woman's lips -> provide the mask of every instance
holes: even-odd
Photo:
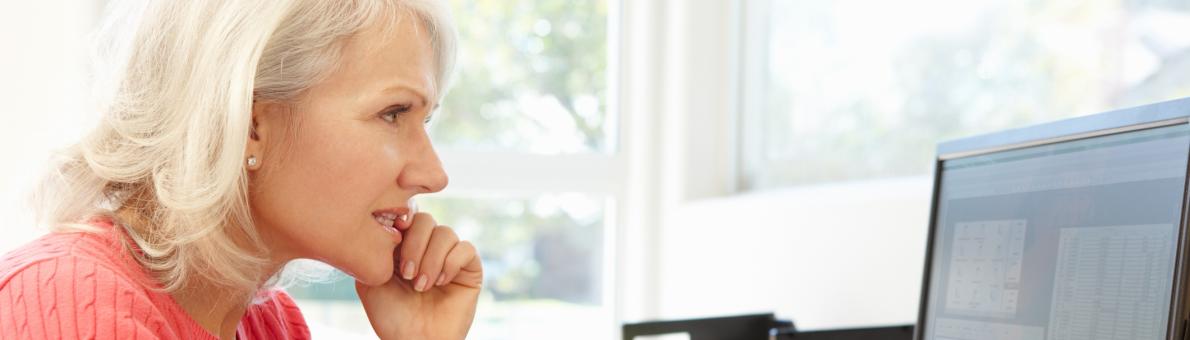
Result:
[[[394,228],[395,221],[401,217],[396,214],[392,213],[375,213],[374,211],[373,215],[376,221],[386,228]]]
[[[402,223],[407,223],[408,217],[408,208],[393,208],[391,209],[387,209],[374,211],[372,214],[375,220],[384,230],[392,235],[394,243],[398,244],[402,241],[402,236],[397,227],[404,226]]]
[[[407,228],[414,212],[416,212],[416,206],[412,207],[396,207],[376,210],[372,212],[373,217],[384,226],[395,227],[399,230],[403,230]]]

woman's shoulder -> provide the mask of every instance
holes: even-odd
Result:
[[[0,259],[0,290],[4,289],[14,277],[33,270],[50,276],[42,279],[74,279],[77,274],[85,274],[93,267],[97,267],[102,271],[111,271],[120,276],[128,276],[127,263],[118,255],[122,246],[110,234],[114,231],[109,227],[90,231],[64,232],[54,232],[44,235],[5,254]]]
[[[120,245],[100,231],[47,234],[4,255],[0,262],[0,310],[16,310],[24,313],[0,313],[0,338],[98,338],[102,339],[146,336],[148,338],[178,332],[166,318],[168,312],[133,272],[124,268],[119,257]]]

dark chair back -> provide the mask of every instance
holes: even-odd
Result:
[[[910,340],[913,335],[914,325],[901,325],[899,326],[869,327],[863,328],[807,331],[795,332],[782,334],[776,338],[779,340]]]
[[[782,327],[792,327],[791,323],[777,321],[772,313],[696,319],[645,322],[626,324],[622,327],[623,340],[632,340],[639,336],[658,335],[676,333],[688,333],[691,340],[769,340],[770,329]]]

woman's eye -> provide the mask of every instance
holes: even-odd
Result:
[[[384,120],[389,123],[395,123],[397,119],[400,115],[405,113],[410,110],[410,105],[396,105],[391,107],[390,107],[381,112],[380,117]]]

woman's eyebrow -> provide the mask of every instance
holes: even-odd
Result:
[[[410,92],[417,96],[421,101],[422,106],[428,106],[430,102],[429,101],[425,91],[419,88],[406,85],[407,84],[397,84],[390,86],[381,91],[381,93],[387,93],[404,91],[406,92]]]

